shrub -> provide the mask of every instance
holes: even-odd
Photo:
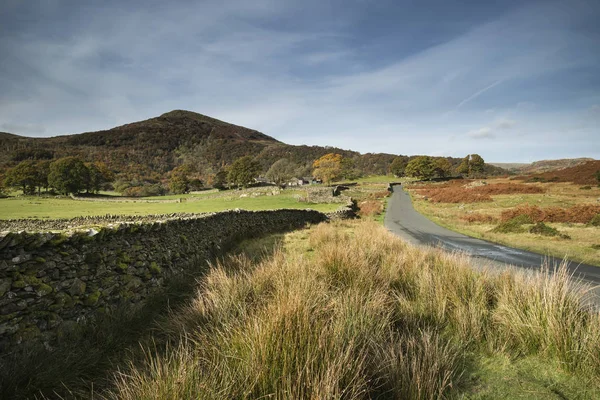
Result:
[[[534,226],[530,228],[529,232],[535,234],[552,237],[560,237],[564,239],[570,239],[570,236],[561,233],[556,229],[550,226],[549,226],[542,222],[537,222]]]
[[[526,231],[521,225],[533,223],[532,219],[527,215],[518,215],[510,220],[501,223],[492,230],[492,232],[499,233],[521,233]]]
[[[588,224],[589,226],[600,227],[600,213],[598,213],[590,220]]]
[[[578,189],[582,190],[590,190],[592,189],[591,186],[587,185],[589,186],[583,186]]]

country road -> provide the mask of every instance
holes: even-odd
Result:
[[[393,187],[392,196],[388,204],[384,222],[386,228],[393,233],[416,245],[422,245],[439,246],[447,250],[465,252],[473,257],[492,261],[496,268],[500,263],[528,269],[539,270],[546,259],[550,265],[558,265],[562,260],[523,250],[516,249],[474,238],[455,232],[451,231],[436,224],[419,213],[414,209],[410,196],[399,184]],[[569,262],[567,267],[574,275],[593,285],[600,285],[600,267],[573,262]]]

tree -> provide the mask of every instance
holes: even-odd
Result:
[[[434,165],[434,174],[439,177],[442,178],[449,176],[451,173],[452,167],[448,159],[443,157],[439,157],[441,158],[436,158],[433,163]]]
[[[471,154],[469,163],[470,169],[470,174],[474,174],[483,173],[485,164],[484,160],[480,155],[476,154]]]
[[[469,173],[469,160],[470,156],[468,154],[461,162],[457,168],[456,171],[460,174],[464,174],[468,175]]]
[[[217,189],[222,190],[220,189],[225,189],[227,183],[228,175],[228,170],[226,169],[220,169],[214,176],[212,182],[212,186]]]
[[[7,191],[4,185],[4,179],[0,178],[0,197],[5,197],[7,195]]]
[[[596,180],[598,181],[599,187],[600,185],[600,170],[597,170],[595,174]]]
[[[340,176],[341,172],[341,166],[342,156],[339,154],[329,153],[314,161],[313,166],[313,173],[314,177],[321,179],[324,183],[329,183]]]
[[[407,165],[407,162],[405,158],[401,157],[396,157],[392,162],[390,165],[390,172],[397,177],[401,177],[405,175],[405,169]]]
[[[278,185],[281,185],[287,182],[295,176],[298,171],[298,166],[287,159],[280,159],[272,164],[268,171],[266,172],[265,177]]]
[[[49,187],[48,178],[50,171],[50,167],[51,161],[47,160],[37,162],[36,168],[37,166],[37,181],[36,183],[38,187],[38,195],[42,194],[41,193],[41,189],[43,188],[47,191]]]
[[[48,182],[51,187],[55,188],[58,192],[66,195],[71,194],[77,194],[86,188],[89,184],[89,170],[81,160],[75,157],[65,157],[55,161],[50,164],[50,172],[48,176]]]
[[[411,160],[407,165],[405,169],[405,173],[407,176],[416,177],[423,179],[429,179],[433,177],[434,173],[434,164],[432,158],[428,156],[420,156]]]
[[[171,175],[169,182],[169,190],[174,194],[181,194],[189,192],[189,188],[190,182],[188,176],[189,172],[189,168],[186,166],[179,166],[172,170]]]
[[[470,154],[465,157],[457,168],[457,172],[461,174],[469,175],[479,174],[483,173],[484,169],[485,163],[483,159],[480,155],[476,154]]]
[[[245,157],[238,158],[231,166],[229,170],[228,177],[229,182],[239,187],[240,186],[246,187],[252,183],[259,175],[261,168],[260,164],[250,156],[243,156]]]
[[[87,163],[85,164],[88,169],[89,178],[86,183],[86,187],[85,188],[88,193],[96,193],[103,189],[107,183],[114,181],[114,175],[104,163],[98,162],[96,163]]]
[[[5,181],[6,186],[18,188],[22,190],[23,194],[27,195],[31,195],[35,194],[36,188],[38,185],[39,179],[39,172],[35,161],[26,160],[19,163],[19,164],[7,171]]]
[[[353,159],[348,157],[343,157],[341,161],[341,166],[340,164],[341,169],[340,174],[341,178],[345,180],[353,180],[359,178],[361,175],[360,171],[356,167],[355,163]]]

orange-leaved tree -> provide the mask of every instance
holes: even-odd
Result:
[[[323,182],[328,183],[337,178],[338,178],[342,170],[342,155],[333,153],[329,153],[314,161],[313,166],[313,176],[322,180]]]

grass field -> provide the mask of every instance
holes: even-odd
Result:
[[[300,202],[294,197],[297,191],[284,191],[278,196],[241,197],[242,191],[223,192],[222,196],[203,199],[209,194],[192,195],[152,198],[128,199],[124,201],[97,201],[75,200],[68,198],[51,198],[31,196],[0,199],[0,219],[32,218],[49,219],[111,214],[126,215],[141,215],[175,213],[179,212],[192,213],[212,212],[238,208],[249,210],[263,210],[285,208],[303,209],[308,208],[324,212],[332,211],[339,208],[340,204],[316,204]],[[173,200],[181,198],[183,202],[150,202],[146,200]]]
[[[564,209],[584,205],[599,206],[600,188],[581,189],[581,186],[568,183],[537,183],[529,184],[543,189],[544,193],[530,194],[521,193],[492,195],[492,201],[468,203],[451,203],[426,201],[419,190],[410,189],[415,208],[420,212],[439,224],[453,230],[475,237],[560,258],[566,257],[577,261],[600,266],[600,228],[580,223],[566,222],[558,223],[548,222],[547,225],[556,228],[559,232],[569,235],[571,239],[542,236],[526,232],[530,225],[524,225],[525,232],[513,233],[499,233],[491,231],[499,224],[503,212],[522,205],[536,206],[541,209],[559,208]],[[486,181],[489,185],[515,183],[506,179],[492,179]],[[479,218],[482,222],[469,222],[468,218],[475,219]]]
[[[31,352],[34,363],[21,355],[0,365],[0,395],[8,398],[59,397],[110,399],[179,399],[262,398],[285,399],[600,399],[600,317],[581,307],[582,292],[570,290],[569,277],[564,273],[529,276],[509,272],[498,274],[474,271],[461,256],[412,247],[372,222],[338,222],[242,243],[237,252],[211,268],[198,283],[194,296],[155,318],[155,324],[148,324],[147,314],[138,340],[124,340],[102,329],[86,341],[71,341],[54,353]],[[105,349],[103,340],[110,342],[112,352]],[[128,324],[130,333],[137,325]]]

